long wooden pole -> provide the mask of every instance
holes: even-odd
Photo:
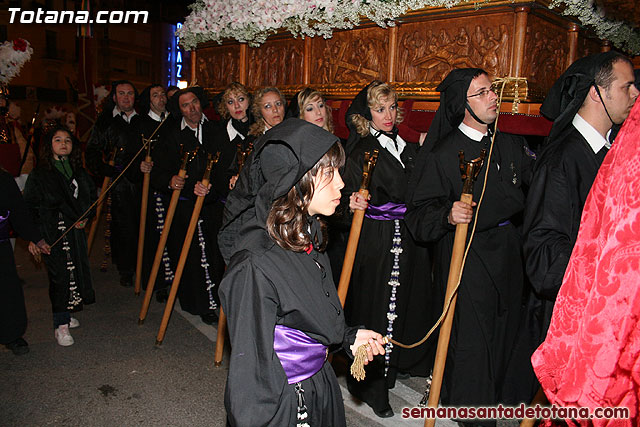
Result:
[[[88,254],[90,254],[100,218],[101,213],[103,206],[102,200],[98,204],[96,208],[96,214],[91,226],[89,233],[88,240]],[[109,185],[111,177],[104,177],[103,183],[101,187],[101,195],[103,195]],[[109,166],[114,166],[115,162],[115,158],[117,151],[115,147],[108,162]]]
[[[223,310],[220,306],[220,313],[218,321],[218,326],[216,344],[215,349],[214,362],[214,366],[218,367],[222,365],[224,347],[224,343],[226,332],[226,316]]]
[[[147,314],[159,267],[167,240],[181,191],[179,188],[173,191],[165,219],[163,228],[157,248],[147,284],[146,290],[138,321],[139,325],[143,324]],[[183,156],[182,163],[179,171],[177,175],[183,179],[186,175],[186,167],[192,153],[186,151]]]
[[[143,182],[139,228],[137,255],[136,274],[134,292],[137,297],[140,293],[141,289],[142,263],[143,259],[144,245],[146,221],[148,200],[150,179],[150,172],[144,172]],[[152,160],[150,153],[151,144],[149,140],[147,143],[147,153],[144,161],[150,163]]]
[[[214,366],[218,367],[221,366],[223,358],[224,346],[226,334],[226,316],[221,306],[218,321],[218,325],[216,343],[214,358]],[[237,148],[238,176],[242,170],[245,163],[246,159],[251,153],[253,149],[253,144],[251,141],[246,150],[242,150],[241,144],[238,144]]]
[[[428,402],[427,407],[437,408],[439,401],[451,332],[457,299],[457,289],[461,279],[468,228],[469,224],[457,224],[455,233],[446,291],[444,308],[447,312],[440,328]],[[460,201],[471,205],[473,201],[473,183],[483,165],[486,150],[482,150],[481,156],[473,161],[465,162],[463,152],[459,151],[460,165],[463,181],[463,188]],[[426,418],[424,427],[434,427],[436,419]]]
[[[365,213],[365,210],[357,209],[354,212],[349,236],[344,258],[337,292],[342,306],[345,304],[347,294],[360,235]],[[359,192],[367,201],[369,194],[368,187],[370,182],[371,176],[377,160],[378,150],[374,150],[372,155],[368,152],[365,153],[365,158],[363,168],[363,175]]]
[[[534,408],[538,405],[542,406],[544,405],[548,405],[549,403],[543,390],[541,386],[541,388],[539,388],[530,405],[528,406]],[[520,427],[533,427],[537,420],[534,418],[524,418],[520,424]]]
[[[444,370],[454,315],[457,299],[457,293],[453,295],[459,280],[468,229],[468,224],[458,224],[456,228],[452,255],[447,284],[445,299],[445,303],[451,300],[447,313],[440,328],[436,354],[428,403],[428,407],[437,408],[440,396]],[[470,204],[472,203],[472,194],[462,194],[460,201]],[[435,423],[435,419],[425,419],[425,427],[433,427]]]
[[[157,336],[156,345],[161,345],[163,341],[172,311],[182,275],[191,244],[192,239],[199,219],[205,196],[198,196],[196,200],[182,248],[180,256],[164,312],[161,324]],[[212,167],[218,160],[220,152],[214,157],[210,154],[205,172],[201,182],[204,187],[208,186]]]

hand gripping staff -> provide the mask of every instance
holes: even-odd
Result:
[[[136,296],[140,294],[141,287],[142,267],[146,221],[150,179],[150,172],[144,172],[141,205],[138,242],[135,282],[134,292]],[[147,151],[144,162],[152,162],[151,153],[151,138],[147,139],[142,135],[143,144],[147,145]]]
[[[105,176],[101,187],[100,196],[100,200],[97,206],[96,210],[96,214],[91,226],[89,233],[88,240],[88,254],[90,254],[100,218],[103,206],[102,202],[106,193],[107,188],[112,177],[107,177]],[[114,166],[116,154],[120,150],[116,147],[114,147],[108,162],[108,166]]]
[[[344,306],[347,294],[358,244],[365,213],[365,210],[357,209],[354,212],[344,259],[337,292],[342,306]],[[368,188],[371,180],[371,176],[376,164],[379,151],[377,149],[371,154],[365,151],[362,177],[362,181],[360,187],[359,192],[367,201],[369,194]]]
[[[164,312],[161,324],[156,341],[156,345],[161,345],[163,341],[167,326],[169,321],[184,268],[191,244],[192,239],[199,219],[205,196],[198,196],[196,200],[183,244],[180,256]],[[206,188],[209,184],[211,171],[213,167],[219,160],[220,152],[217,152],[216,155],[208,154],[208,159],[206,168],[201,182]]]
[[[156,251],[145,294],[138,321],[139,325],[143,324],[147,314],[159,267],[167,240],[177,205],[180,195],[181,189],[174,189],[172,195],[165,219],[164,225]],[[184,151],[178,176],[182,178],[186,177],[186,170],[188,162],[196,156],[199,146],[193,151]]]
[[[221,366],[222,362],[224,347],[224,342],[226,334],[226,316],[221,306],[218,322],[217,337],[214,358],[214,366],[218,367]],[[241,144],[237,144],[237,163],[238,169],[237,174],[239,175],[242,170],[246,160],[253,150],[253,144],[251,141],[247,149],[243,150]]]
[[[440,393],[455,309],[457,298],[457,291],[462,275],[466,241],[469,224],[458,224],[456,228],[452,254],[445,297],[445,306],[443,310],[446,314],[440,328],[431,385],[427,407],[437,408],[440,397]],[[459,151],[460,169],[463,182],[463,187],[460,201],[471,205],[473,198],[473,184],[483,165],[487,150],[482,149],[480,157],[470,161],[465,161],[463,151]],[[427,419],[425,421],[425,427],[434,427],[435,419]]]

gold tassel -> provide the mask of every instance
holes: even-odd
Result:
[[[368,360],[367,353],[368,346],[370,349],[370,344],[363,344],[358,347],[354,356],[354,359],[350,368],[350,373],[357,381],[361,381],[365,379],[366,373],[364,368],[365,362]],[[386,337],[383,338],[385,345],[389,343],[389,339]]]

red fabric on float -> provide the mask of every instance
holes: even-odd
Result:
[[[555,304],[553,315],[546,339],[532,356],[533,367],[550,402],[561,406],[598,407],[629,407],[631,420],[591,420],[595,426],[636,426],[640,420],[638,415],[640,390],[640,162],[640,103],[636,102],[635,106],[600,168],[584,207],[578,237]]]

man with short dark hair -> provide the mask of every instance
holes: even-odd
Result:
[[[111,93],[101,114],[96,121],[86,148],[85,156],[88,169],[95,175],[102,177],[108,176],[114,178],[122,171],[128,162],[127,146],[133,145],[141,137],[138,133],[140,117],[134,109],[137,92],[132,83],[125,80],[113,82]],[[121,285],[126,287],[133,286],[133,278],[136,266],[136,259],[140,198],[136,183],[125,174],[111,190],[111,243],[112,259],[119,272]],[[115,149],[116,151],[114,166],[109,166],[108,161]]]
[[[529,180],[534,159],[523,138],[494,130],[497,116],[497,96],[492,87],[490,78],[484,70],[470,68],[453,70],[437,88],[441,95],[440,104],[410,181],[405,221],[415,239],[424,242],[436,242],[434,273],[434,282],[444,294],[457,224],[469,224],[477,217],[475,232],[461,278],[443,381],[442,405],[451,406],[495,406],[499,403],[513,403],[502,392],[505,372],[516,337],[524,279],[521,257],[521,238],[518,229],[518,218],[524,207],[523,187]],[[467,161],[478,158],[484,148],[488,152],[474,187],[472,204],[460,202],[463,181],[460,172],[458,152],[462,150]],[[495,425],[495,420],[475,420],[476,424]],[[488,157],[493,131],[496,132],[490,161]]]
[[[178,295],[182,309],[192,314],[200,315],[204,323],[211,324],[218,320],[215,311],[218,307],[217,289],[224,268],[216,268],[215,260],[218,249],[215,233],[213,229],[215,211],[213,207],[217,200],[215,193],[201,183],[206,167],[208,154],[217,154],[219,150],[216,126],[205,117],[203,111],[208,101],[205,93],[200,87],[191,87],[177,92],[169,101],[169,110],[174,118],[168,131],[164,133],[154,152],[154,164],[151,175],[151,183],[156,191],[163,192],[168,198],[173,190],[181,190],[180,197],[171,229],[168,244],[169,254],[172,260],[178,260],[197,196],[205,196],[203,205],[182,275]],[[178,175],[181,159],[185,151],[196,153],[187,165],[187,173],[185,179]]]
[[[611,145],[609,137],[612,126],[620,124],[625,120],[634,104],[639,92],[634,83],[633,66],[627,57],[615,52],[605,52],[582,58],[573,63],[556,82],[548,94],[541,107],[541,113],[554,121],[550,134],[536,164],[534,175],[526,204],[523,232],[525,237],[524,246],[527,273],[536,296],[540,300],[541,320],[538,344],[546,335],[555,299],[561,284],[578,233],[583,207],[599,168]]]

